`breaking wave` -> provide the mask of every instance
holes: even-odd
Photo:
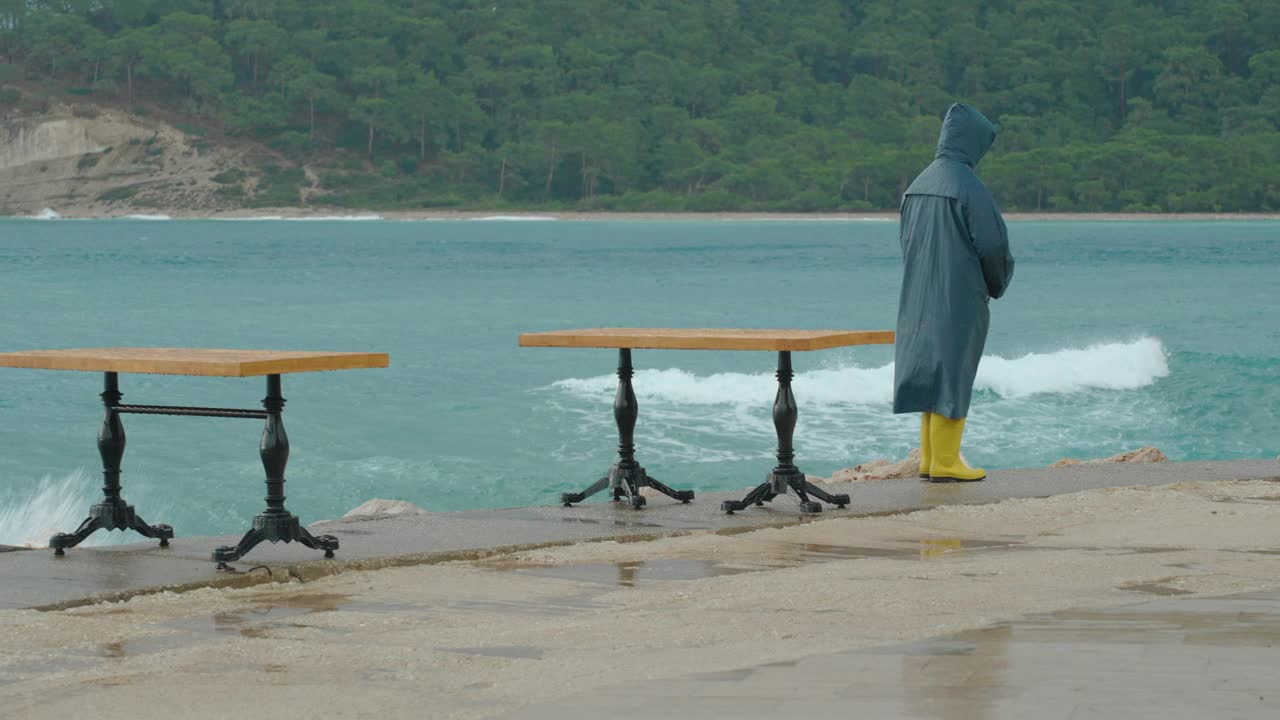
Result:
[[[1147,386],[1169,374],[1166,351],[1160,339],[1145,337],[1129,342],[1101,343],[1078,349],[1066,349],[1048,353],[1033,353],[1010,359],[992,355],[983,358],[975,385],[976,391],[988,391],[1002,398],[1020,398],[1038,394],[1071,394],[1087,390],[1129,390]],[[777,388],[773,373],[719,373],[703,376],[677,368],[661,370],[639,370],[633,383],[639,400],[680,405],[755,404],[772,397]],[[795,383],[798,393],[802,387],[805,404],[871,404],[892,402],[893,364],[875,368],[842,367],[797,373]],[[553,387],[578,397],[612,396],[618,380],[613,374],[587,378],[572,378],[555,382]]]
[[[1043,354],[1031,353],[1015,359],[1007,359],[997,356],[984,357],[979,369],[975,388],[989,390],[1002,397],[1017,398],[1043,393],[1070,394],[1090,389],[1111,390],[1130,390],[1147,386],[1169,374],[1167,354],[1162,342],[1155,338],[1146,337],[1127,343],[1116,342],[1091,345],[1083,349],[1069,349]]]

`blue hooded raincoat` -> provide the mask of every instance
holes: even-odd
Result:
[[[900,211],[900,237],[904,266],[897,325],[894,413],[933,412],[954,419],[966,417],[989,326],[989,299],[1002,297],[1013,275],[1014,262],[1009,249],[1006,225],[990,192],[973,171],[996,137],[994,125],[978,111],[962,104],[954,104],[945,117],[935,159],[906,190]]]

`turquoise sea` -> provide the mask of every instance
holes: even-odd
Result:
[[[370,497],[407,499],[431,510],[554,503],[560,492],[580,489],[603,473],[615,455],[613,350],[519,349],[515,337],[524,331],[600,326],[707,326],[892,329],[900,274],[896,223],[843,221],[678,221],[586,222],[440,221],[0,221],[0,350],[116,346],[218,347],[387,351],[390,369],[285,376],[286,422],[293,449],[288,475],[289,506],[307,522],[336,517]],[[965,444],[968,459],[994,470],[1157,446],[1177,460],[1275,457],[1280,451],[1280,222],[1011,222],[1017,273],[1007,298],[992,304],[992,327]],[[636,351],[639,458],[659,480],[698,490],[739,489],[760,482],[772,463],[772,354]],[[0,543],[21,544],[45,528],[73,529],[99,492],[100,374],[0,369]],[[257,421],[129,415],[123,481],[126,496],[149,521],[171,523],[181,535],[241,532],[264,503]],[[797,354],[798,465],[820,476],[872,458],[902,456],[916,444],[917,418],[891,415],[891,347]],[[122,375],[123,402],[258,407],[263,380]]]

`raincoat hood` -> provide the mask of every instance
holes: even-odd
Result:
[[[991,146],[996,136],[995,127],[982,113],[966,105],[957,103],[950,107],[945,117],[938,144],[936,158],[962,162],[972,168],[976,166]]]

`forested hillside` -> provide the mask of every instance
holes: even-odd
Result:
[[[1077,211],[1280,211],[1280,1],[1274,0],[695,0],[0,0],[0,112],[24,113],[54,98],[178,114],[191,133],[256,140],[278,150],[273,204],[296,203],[303,163],[316,170],[328,204],[381,208],[460,207],[546,207],[634,210],[759,210],[824,211],[895,208],[905,184],[932,156],[941,114],[953,100],[974,104],[1002,126],[993,152],[979,170],[1007,209]],[[230,176],[225,195],[233,201],[242,190]]]

